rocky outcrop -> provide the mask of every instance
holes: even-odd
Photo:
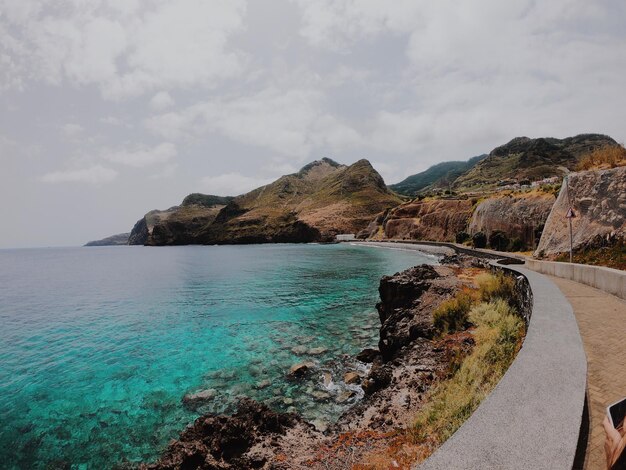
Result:
[[[206,415],[199,418],[181,434],[179,438],[171,443],[161,458],[154,464],[142,465],[138,468],[146,470],[195,469],[215,469],[226,470],[263,468],[267,462],[268,457],[274,454],[270,446],[253,449],[254,446],[262,441],[269,440],[274,436],[284,435],[287,430],[297,426],[310,427],[294,414],[273,412],[267,406],[249,399],[241,399],[237,412],[231,416],[221,415]]]
[[[202,204],[191,204],[187,201],[187,205],[175,206],[163,211],[154,210],[149,212],[134,225],[129,238],[129,245],[150,245],[154,246],[171,245],[183,245],[196,243],[198,234],[204,227],[213,222],[220,211],[225,206],[221,205],[209,206]],[[185,200],[188,201],[189,195]]]
[[[536,243],[535,236],[545,223],[555,201],[555,197],[551,194],[536,192],[522,193],[504,196],[497,196],[486,199],[479,203],[473,213],[468,228],[468,233],[472,235],[478,232],[484,232],[487,236],[497,230],[506,233],[509,239],[518,239],[523,246],[534,247]]]
[[[415,239],[441,241],[454,241],[457,232],[466,231],[468,223],[472,214],[473,206],[472,199],[427,199],[421,201],[417,200],[403,204],[391,210],[384,220],[384,234],[387,239]]]
[[[572,222],[573,230],[573,249],[589,248],[610,245],[621,239],[626,239],[626,167],[612,169],[572,173],[567,176],[568,183],[564,183],[548,218],[535,255],[548,256],[569,251],[569,226],[566,216],[571,203],[576,215]]]
[[[87,242],[84,246],[88,247],[99,246],[111,246],[128,245],[130,233],[121,233],[123,234],[118,234],[99,240]]]
[[[400,349],[419,338],[432,338],[434,331],[432,317],[432,310],[438,301],[453,293],[456,286],[449,278],[443,277],[432,265],[421,265],[391,276],[385,276],[380,280],[379,292],[381,301],[376,305],[381,323],[379,345],[379,350],[384,361],[389,361],[397,354]],[[430,296],[424,296],[428,291],[432,291]]]

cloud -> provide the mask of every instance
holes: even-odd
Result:
[[[225,98],[196,104],[182,110],[159,115],[146,120],[145,126],[155,134],[168,138],[185,138],[215,132],[242,144],[269,149],[282,155],[293,157],[300,160],[309,156],[313,149],[324,148],[336,151],[358,143],[360,139],[359,134],[342,120],[326,111],[324,94],[320,91],[309,89],[282,89],[270,86],[256,93]]]
[[[242,30],[246,6],[244,0],[180,0],[174,3],[152,0],[142,3],[140,10],[138,2],[124,2],[107,0],[91,1],[72,0],[62,3],[5,0],[0,18],[0,89],[23,88],[27,82],[38,81],[61,84],[67,81],[74,86],[97,85],[106,98],[118,99],[164,88],[200,86],[210,88],[224,80],[238,75],[245,67],[245,55],[231,47],[229,42],[232,35]]]
[[[236,196],[270,183],[272,179],[245,176],[239,173],[234,172],[215,176],[207,176],[201,179],[201,186],[203,191],[209,194],[225,196]]]
[[[79,135],[84,131],[84,129],[81,125],[74,123],[68,123],[62,126],[62,130],[64,134],[66,137],[71,139],[75,138]]]
[[[102,156],[108,161],[138,168],[144,167],[160,163],[165,163],[177,155],[177,150],[175,145],[168,142],[164,142],[152,148],[142,146],[133,150],[120,150],[106,153]]]
[[[40,180],[46,183],[56,183],[75,182],[92,184],[96,185],[111,182],[117,178],[118,172],[112,169],[104,167],[100,165],[96,165],[89,168],[81,169],[68,170],[52,172],[42,176]]]
[[[151,98],[150,103],[150,107],[155,110],[161,111],[174,105],[175,102],[169,93],[165,91],[160,91]]]

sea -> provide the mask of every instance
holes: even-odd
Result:
[[[363,396],[359,385],[343,383],[343,374],[351,369],[366,373],[367,366],[355,360],[354,355],[366,347],[377,347],[379,320],[375,308],[379,278],[421,263],[436,264],[439,258],[427,253],[343,243],[338,244],[154,247],[95,247],[0,250],[0,469],[103,469],[131,462],[155,460],[171,440],[202,413],[232,412],[240,396],[255,398],[280,411],[297,411],[320,427],[332,422]],[[315,363],[311,376],[296,381],[287,376],[290,367],[305,360]],[[182,398],[201,391],[208,399],[189,403]]]

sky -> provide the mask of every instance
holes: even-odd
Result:
[[[191,191],[222,195],[239,195],[326,156],[346,165],[366,157],[390,184],[440,161],[469,159],[521,135],[563,137],[586,132],[606,133],[622,143],[626,138],[626,5],[623,0],[464,0],[222,0],[0,0],[0,248],[42,246],[75,246],[116,233],[127,232],[146,211],[177,205]]]

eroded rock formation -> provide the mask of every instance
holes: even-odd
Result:
[[[617,240],[626,238],[626,167],[573,173],[568,176],[569,184],[564,183],[548,218],[535,255],[553,255],[569,251],[569,228],[566,216],[571,202],[576,216],[572,221],[573,229],[573,241],[574,249],[610,245]]]

